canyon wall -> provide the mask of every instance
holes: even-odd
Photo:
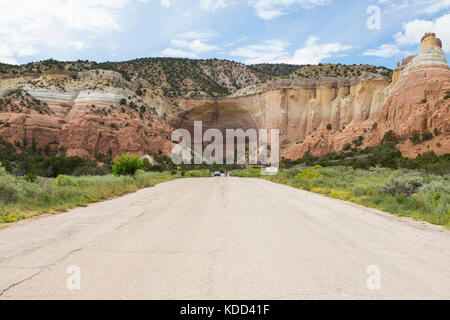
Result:
[[[108,82],[121,76],[103,70],[103,75],[94,77],[81,74],[82,79],[74,80],[62,77],[43,75],[30,80],[21,78],[0,80],[0,137],[19,148],[25,146],[30,148],[32,144],[47,154],[56,154],[63,148],[68,156],[76,155],[91,160],[97,153],[110,154],[114,157],[126,152],[142,155],[149,152],[156,153],[161,151],[169,155],[171,148],[170,136],[172,131],[163,118],[164,113],[172,112],[172,106],[158,92],[144,90],[145,94],[138,96],[127,87],[114,87]]]
[[[405,156],[414,157],[423,152],[432,151],[441,154],[450,152],[450,73],[442,48],[442,43],[433,33],[423,36],[421,52],[417,55],[405,58],[393,73],[392,80],[371,72],[358,72],[359,77],[323,77],[316,79],[297,76],[286,78],[275,77],[270,81],[236,90],[232,96],[221,98],[169,98],[162,88],[150,89],[151,84],[140,78],[124,78],[121,73],[98,69],[75,72],[45,72],[41,74],[28,74],[0,78],[0,137],[20,149],[33,145],[48,154],[54,154],[63,149],[70,155],[76,155],[92,159],[97,153],[110,154],[114,157],[126,152],[137,154],[162,152],[169,155],[172,145],[170,138],[173,128],[186,128],[192,132],[194,121],[201,120],[205,131],[210,128],[224,129],[279,129],[283,157],[294,159],[302,157],[308,152],[318,155],[341,151],[344,146],[355,141],[363,147],[380,144],[386,132],[392,130],[403,142],[398,146]],[[406,138],[426,130],[439,133],[431,140],[415,145]],[[226,67],[222,65],[221,70],[225,72]],[[205,69],[206,76],[211,72]]]
[[[179,113],[177,117],[172,123],[175,128],[186,128],[192,131],[194,120],[201,120],[205,130],[209,128],[228,129],[238,128],[271,129],[279,129],[282,145],[286,147],[303,140],[327,128],[328,123],[338,131],[347,126],[359,124],[365,122],[369,123],[378,117],[382,110],[382,104],[385,98],[385,89],[390,82],[385,79],[370,74],[366,74],[357,79],[333,78],[326,78],[319,81],[310,80],[306,81],[284,80],[271,84],[270,90],[244,96],[219,99],[192,99],[180,98],[176,99],[177,103],[187,111]],[[328,147],[321,152],[329,152],[333,147]]]
[[[318,156],[340,151],[347,144],[359,139],[364,147],[380,144],[386,132],[392,130],[403,141],[400,148],[405,156],[414,157],[425,151],[434,151],[438,154],[450,153],[450,115],[449,111],[450,99],[444,98],[450,88],[450,72],[439,40],[432,33],[423,38],[422,49],[419,55],[406,58],[393,75],[392,81],[373,74],[363,74],[357,78],[324,78],[320,80],[300,79],[283,79],[259,86],[253,86],[239,91],[232,97],[217,99],[195,99],[177,98],[177,103],[184,109],[171,121],[174,128],[185,128],[192,131],[195,119],[203,121],[204,130],[211,128],[226,129],[247,128],[262,129],[279,129],[283,157],[294,159],[302,157],[308,152]],[[442,134],[426,144],[413,145],[406,139],[413,134],[422,132],[427,129],[433,132],[435,128]]]

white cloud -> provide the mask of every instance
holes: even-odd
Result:
[[[439,12],[450,7],[450,0],[405,0],[401,1],[387,0],[378,0],[377,3],[382,4],[389,3],[389,7],[388,12],[393,11],[397,11],[407,9],[412,13],[413,12],[429,14],[434,14]]]
[[[228,5],[227,1],[223,0],[201,0],[200,3],[200,8],[203,10],[207,11],[211,11],[213,12],[219,9],[227,7]]]
[[[342,56],[342,52],[352,49],[352,46],[342,44],[338,42],[334,43],[318,44],[319,38],[311,35],[306,41],[304,47],[297,50],[291,57],[285,49],[290,45],[287,43],[277,39],[267,40],[258,45],[251,45],[245,46],[231,52],[231,55],[245,58],[244,62],[249,64],[264,63],[279,63],[302,64],[316,64],[326,59],[339,54]]]
[[[191,58],[193,59],[198,58],[198,55],[192,52],[185,51],[180,49],[167,48],[162,51],[162,53],[163,55],[171,57],[178,57]]]
[[[305,45],[303,48],[296,50],[293,56],[280,62],[295,64],[316,64],[321,62],[325,59],[333,57],[335,55],[343,52],[352,49],[352,45],[345,45],[338,42],[332,43],[318,44],[319,38],[314,36],[310,36],[305,43]]]
[[[296,5],[299,5],[306,9],[311,8],[315,6],[324,6],[330,4],[333,0],[249,0],[249,5],[254,7],[257,16],[265,20],[270,20],[285,14],[287,14],[290,8]]]
[[[425,13],[431,14],[439,12],[450,7],[450,0],[439,0],[425,8],[423,11]]]
[[[421,39],[425,32],[431,31],[434,25],[433,21],[419,20],[414,20],[403,24],[403,32],[399,32],[394,35],[395,42],[399,45],[408,45],[419,44]]]
[[[267,62],[273,62],[281,59],[287,56],[288,54],[285,50],[289,45],[288,43],[280,40],[274,39],[269,40],[264,40],[261,44],[253,45],[249,45],[239,48],[235,50],[230,53],[232,56],[243,57],[245,63],[252,64],[262,63]]]
[[[204,11],[214,12],[218,10],[226,7],[230,4],[230,0],[196,0],[196,1],[195,5],[191,8],[195,8],[197,9],[199,8]],[[162,6],[167,8],[180,6],[179,5],[184,1],[176,0],[160,0]],[[185,1],[186,2],[193,2],[192,0],[190,1]]]
[[[2,0],[0,14],[0,62],[16,63],[18,57],[28,56],[37,54],[42,47],[54,47],[60,49],[69,49],[80,50],[89,46],[89,42],[106,32],[117,31],[121,29],[120,25],[119,10],[129,4],[131,0],[79,0],[75,1],[59,0],[42,0],[38,1],[32,0]]]
[[[162,6],[167,8],[172,6],[172,4],[171,0],[161,0],[161,4]]]
[[[177,36],[171,40],[171,46],[162,51],[162,54],[166,56],[172,56],[193,58],[197,58],[198,54],[208,52],[220,50],[218,46],[206,43],[209,40],[218,36],[216,32],[212,30],[198,30],[186,32]]]
[[[426,32],[433,32],[442,40],[443,44],[443,48],[445,52],[450,52],[450,13],[438,18],[434,21],[422,20],[417,19],[403,24],[403,32],[399,32],[394,35],[395,40],[398,45],[415,45],[419,44],[422,37]]]
[[[403,57],[414,54],[412,52],[404,51],[399,48],[398,45],[394,44],[384,44],[375,49],[370,49],[366,50],[363,54],[365,56],[376,56],[386,58],[388,58],[396,56],[403,56]]]
[[[231,47],[237,45],[237,44],[242,42],[248,40],[248,37],[246,36],[240,38],[235,41],[225,44],[225,47]]]
[[[190,40],[194,39],[203,40],[208,40],[214,38],[218,36],[217,32],[213,30],[203,29],[204,30],[199,30],[191,31],[180,34],[176,36],[176,38],[181,39]]]
[[[178,48],[185,49],[192,52],[196,53],[200,53],[214,51],[220,49],[215,45],[210,45],[205,43],[201,40],[196,39],[196,40],[189,41],[181,39],[172,39],[171,41],[171,45]]]
[[[404,47],[417,46],[420,44],[421,39],[426,32],[432,32],[436,33],[437,37],[441,39],[443,44],[443,50],[446,52],[450,52],[450,13],[438,18],[434,21],[416,19],[403,24],[403,31],[399,32],[394,35],[395,43],[384,44],[377,48],[366,50],[362,55],[379,56],[385,58],[396,56],[404,56],[412,53],[403,49]]]

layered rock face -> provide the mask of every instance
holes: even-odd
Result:
[[[163,152],[169,155],[172,145],[170,141],[171,131],[176,128],[186,128],[192,132],[194,121],[202,120],[204,130],[211,129],[279,129],[283,157],[294,159],[302,157],[308,152],[318,155],[341,151],[345,145],[356,141],[364,147],[380,144],[386,132],[391,130],[404,141],[399,147],[405,156],[414,157],[426,151],[434,151],[438,154],[450,153],[450,73],[442,48],[442,43],[433,33],[423,36],[420,54],[406,58],[393,74],[392,81],[376,73],[363,73],[356,77],[324,77],[316,79],[290,75],[287,79],[275,77],[270,80],[241,74],[244,66],[236,67],[233,63],[205,62],[199,66],[188,61],[176,61],[176,65],[192,70],[199,67],[202,75],[235,93],[227,98],[171,98],[165,95],[164,90],[143,79],[123,77],[121,73],[101,69],[75,72],[48,72],[38,75],[9,76],[0,79],[0,137],[19,148],[33,144],[50,155],[64,147],[68,155],[76,155],[93,159],[97,153],[117,155],[126,152],[137,154]],[[441,133],[431,140],[414,146],[407,138],[425,130]],[[201,87],[224,90],[201,83]],[[186,76],[183,81],[191,81]],[[158,72],[151,76],[158,77]]]
[[[428,151],[433,151],[438,154],[450,153],[450,102],[448,98],[450,91],[450,72],[442,48],[442,43],[433,33],[427,33],[422,39],[420,54],[406,58],[397,69],[398,76],[394,79],[390,94],[383,108],[378,132],[378,137],[387,130],[393,130],[400,138],[406,138],[415,133],[419,133],[427,130],[440,133],[431,140],[417,145],[407,140],[400,145],[400,149],[405,156],[414,157],[418,154]]]
[[[32,144],[49,154],[55,154],[62,148],[66,150],[68,156],[76,155],[92,160],[97,153],[110,154],[114,157],[126,152],[142,155],[147,152],[157,153],[161,151],[167,154],[171,149],[170,137],[171,129],[162,118],[163,113],[171,112],[172,108],[160,94],[147,90],[140,97],[126,87],[113,87],[110,82],[120,76],[116,74],[103,74],[102,77],[86,78],[76,81],[63,76],[50,78],[43,76],[27,81],[21,78],[4,80],[0,82],[1,111],[0,116],[0,137],[20,148],[26,143],[29,148]]]
[[[389,82],[381,77],[366,74],[357,79],[333,78],[326,78],[319,81],[305,79],[279,81],[271,84],[267,91],[244,96],[220,99],[191,99],[181,98],[175,99],[186,111],[180,113],[173,123],[173,127],[180,127],[192,130],[194,121],[201,120],[205,130],[210,128],[227,129],[248,128],[261,129],[280,129],[280,140],[285,147],[306,139],[326,129],[328,124],[337,129],[347,126],[352,123],[367,121],[377,117],[382,110],[380,101],[384,100],[384,90]],[[320,151],[325,153],[332,150],[332,146]]]
[[[301,158],[308,152],[318,156],[339,151],[347,144],[357,140],[362,141],[362,146],[371,146],[380,144],[386,132],[391,130],[406,141],[399,147],[406,156],[415,157],[419,153],[432,150],[439,154],[450,152],[449,136],[450,132],[450,117],[449,108],[450,100],[444,97],[450,89],[450,72],[439,40],[432,34],[424,36],[421,54],[404,59],[403,66],[394,72],[392,83],[383,77],[370,74],[364,74],[358,78],[325,78],[316,81],[307,79],[291,79],[279,80],[260,86],[254,86],[239,91],[232,97],[220,99],[192,99],[180,98],[176,100],[185,111],[179,113],[172,123],[175,128],[181,127],[192,130],[194,120],[202,120],[204,128],[233,129],[239,128],[270,129],[279,129],[282,143],[282,156],[293,159]],[[427,129],[433,132],[436,128],[441,135],[425,145],[414,146],[405,139],[417,132],[420,133]]]
[[[450,71],[447,65],[442,48],[436,47],[425,47],[418,56],[408,58],[402,66],[397,78],[395,72],[393,83],[384,89],[373,91],[372,97],[371,110],[377,110],[366,117],[367,113],[363,112],[352,120],[349,125],[337,132],[333,130],[321,130],[319,135],[309,136],[304,142],[286,149],[284,153],[285,157],[295,159],[301,157],[308,151],[315,155],[323,155],[327,153],[341,150],[346,143],[350,143],[361,136],[363,140],[363,146],[372,146],[380,144],[386,132],[392,130],[398,137],[404,139],[399,147],[404,156],[415,158],[418,154],[433,150],[438,155],[450,152],[450,99],[445,98],[450,88]],[[432,132],[436,129],[441,134],[429,141],[414,146],[407,138],[416,133],[421,133],[426,130]]]
[[[405,138],[425,130],[433,132],[437,129],[441,134],[426,142],[419,145],[414,145],[408,141],[401,145],[400,149],[405,156],[413,157],[420,153],[433,150],[436,154],[450,153],[450,101],[448,97],[450,92],[450,70],[447,65],[442,49],[434,47],[425,49],[408,64],[402,72],[398,81],[392,89],[383,109],[380,121],[380,133],[386,130],[392,130],[399,136]]]

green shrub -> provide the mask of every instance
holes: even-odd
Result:
[[[393,142],[395,143],[399,140],[398,139],[394,131],[390,130],[386,132],[381,142],[381,144],[385,144]]]
[[[325,177],[324,176],[324,175],[318,172],[316,172],[316,170],[322,168],[322,167],[318,165],[311,168],[306,169],[302,172],[297,175],[297,179],[303,180],[301,179],[309,180],[321,178]]]
[[[28,174],[24,176],[23,179],[28,182],[32,183],[36,182],[37,178],[37,176],[32,174]]]
[[[421,188],[420,186],[419,192],[426,194],[430,194],[435,193],[437,192],[450,194],[450,185],[448,182],[440,181],[431,181],[430,183],[424,184]]]
[[[55,179],[38,177],[35,183],[28,182],[24,179],[16,178],[6,172],[4,168],[0,167],[0,223],[4,223],[13,222],[34,215],[44,213],[53,213],[56,211],[64,211],[71,208],[81,206],[85,206],[90,203],[108,199],[118,196],[137,191],[138,189],[152,186],[160,182],[171,180],[175,178],[166,173],[147,173],[140,170],[135,177],[129,176],[123,176],[117,177],[112,175],[104,176],[75,177],[71,176],[61,175]]]
[[[416,133],[413,134],[409,139],[412,143],[416,145],[420,143],[421,142],[421,138],[420,134],[416,132]]]
[[[435,175],[427,174],[422,171],[401,169],[372,168],[368,170],[355,169],[350,166],[335,165],[340,160],[327,160],[323,159],[340,159],[341,154],[331,154],[316,161],[327,163],[326,167],[315,166],[305,168],[305,161],[295,165],[295,161],[290,160],[290,164],[295,166],[288,169],[281,169],[277,175],[262,177],[267,180],[297,188],[352,202],[369,207],[372,207],[401,216],[407,216],[427,221],[434,224],[450,226],[450,180],[448,176],[439,174]],[[396,149],[390,144],[381,146],[366,148],[369,156],[386,157],[383,161],[389,161],[402,163],[405,159],[399,158]],[[428,165],[433,167],[450,160],[450,155],[438,157],[433,152],[422,154],[417,160],[411,159],[407,160],[420,167]],[[232,176],[249,177],[248,170],[236,170],[231,172]],[[361,150],[358,156],[364,155]]]
[[[377,129],[378,125],[376,122],[374,123],[373,124],[371,128],[371,131],[373,131]]]
[[[433,137],[433,135],[427,128],[424,132],[423,130],[422,137],[422,141],[427,141],[432,139]]]
[[[122,175],[134,176],[139,169],[143,168],[143,163],[141,159],[137,156],[131,156],[128,154],[126,154],[114,160],[114,163],[112,167],[112,173],[116,176],[124,176]]]
[[[361,146],[363,142],[364,138],[363,136],[359,136],[358,139],[353,140],[352,143],[357,147]]]
[[[402,176],[400,177],[395,177],[386,183],[383,189],[383,192],[389,195],[395,196],[398,195],[403,195],[409,197],[418,191],[418,190],[422,185],[421,179]]]
[[[144,158],[142,161],[142,169],[145,171],[151,171],[149,170],[153,167],[152,166],[150,162],[147,158]]]
[[[343,150],[346,151],[351,149],[351,147],[352,147],[350,143],[346,143],[343,147],[342,151]]]
[[[73,183],[72,178],[66,175],[59,175],[54,181],[55,185],[62,187],[63,186],[71,186]]]
[[[145,175],[146,172],[144,170],[140,169],[138,169],[135,174],[136,176]]]
[[[282,158],[281,162],[283,167],[288,168],[302,164],[309,167],[316,165],[320,165],[324,167],[337,166],[349,166],[356,168],[368,169],[371,167],[382,167],[396,169],[400,168],[417,169],[423,172],[431,173],[441,175],[450,174],[450,154],[446,154],[438,156],[432,151],[423,154],[419,154],[416,159],[404,158],[394,142],[387,144],[348,151],[343,150],[338,153],[333,152],[321,157],[314,157],[308,153],[302,158],[294,160]],[[347,145],[345,149],[352,147]]]
[[[89,166],[85,166],[83,167],[77,168],[72,171],[72,175],[75,176],[103,176],[108,174],[109,172],[109,168],[107,167],[97,167]]]
[[[19,199],[19,192],[18,190],[16,178],[15,178],[7,173],[5,168],[0,164],[0,203],[7,204],[17,202]]]
[[[260,177],[261,175],[261,169],[247,169],[245,170],[235,170],[231,172],[230,171],[230,176],[241,177]]]
[[[332,130],[332,125],[333,124],[329,123],[327,125],[327,130]]]
[[[207,169],[200,169],[202,170],[197,170],[187,171],[185,174],[186,177],[210,177],[211,175],[208,171]]]
[[[450,90],[447,90],[445,96],[444,95],[444,100],[446,100],[450,98]]]
[[[94,184],[93,179],[88,177],[76,177],[64,175],[60,175],[54,180],[54,184],[59,187],[84,187],[89,186]]]

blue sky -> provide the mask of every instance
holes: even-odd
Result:
[[[301,64],[327,62],[348,64],[363,63],[392,67],[403,57],[418,52],[421,35],[428,31],[436,32],[443,41],[447,59],[450,51],[450,0],[243,0],[33,0],[0,0],[0,63],[24,63],[46,59],[71,60],[120,61],[143,57],[163,56],[228,59],[249,64],[266,62],[271,63],[279,62]]]

